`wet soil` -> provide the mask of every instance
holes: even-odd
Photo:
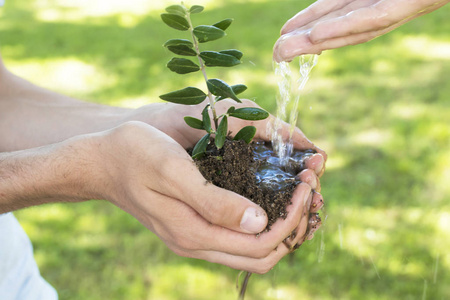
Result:
[[[227,139],[224,146],[218,150],[212,141],[207,149],[206,154],[203,158],[196,160],[197,166],[204,177],[209,181],[215,185],[237,193],[249,199],[262,207],[268,215],[268,225],[266,230],[270,230],[271,225],[276,222],[279,218],[285,219],[287,215],[286,207],[291,203],[293,192],[295,188],[301,181],[295,176],[304,169],[304,159],[314,154],[313,150],[301,151],[295,152],[286,166],[282,165],[279,159],[272,149],[270,143],[264,142],[253,142],[247,145],[243,140],[237,141]]]

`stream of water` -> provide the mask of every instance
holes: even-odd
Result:
[[[310,72],[317,63],[318,59],[318,55],[303,55],[298,58],[298,68],[292,63],[285,62],[275,63],[274,67],[277,78],[279,92],[277,96],[277,112],[276,119],[271,125],[271,140],[273,148],[283,165],[286,165],[293,152],[293,134],[297,123],[299,106],[299,100],[303,90],[309,78]],[[290,123],[289,132],[283,132],[282,121]],[[290,113],[288,119],[288,110]]]

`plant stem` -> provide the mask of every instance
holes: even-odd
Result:
[[[251,272],[246,272],[246,275],[242,284],[241,290],[240,291],[238,300],[244,300],[245,294],[247,287],[249,279],[252,274]]]
[[[208,78],[206,72],[206,67],[200,55],[199,45],[198,41],[193,32],[193,27],[189,11],[188,11],[186,15],[187,19],[188,22],[190,27],[189,30],[192,36],[194,46],[200,66],[202,72],[205,80],[206,85],[207,84]],[[212,94],[207,87],[208,94],[208,98],[210,105],[212,111],[214,124],[215,126],[215,130],[217,130],[218,126],[218,119],[215,108],[215,104],[214,99]]]

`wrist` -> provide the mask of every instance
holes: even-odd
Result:
[[[7,153],[0,154],[0,213],[40,204],[55,202],[78,202],[98,198],[99,195],[94,188],[99,167],[96,167],[95,157],[92,153],[92,138],[88,136],[80,136],[60,143],[42,147]]]

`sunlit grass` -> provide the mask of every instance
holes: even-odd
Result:
[[[114,85],[118,82],[119,78],[111,74],[107,74],[91,65],[75,58],[67,58],[63,59],[49,59],[37,61],[33,60],[27,62],[19,61],[11,61],[9,65],[16,75],[26,77],[35,84],[61,92],[72,94],[85,95],[96,92]],[[6,53],[10,52],[7,49]]]
[[[168,6],[174,4],[174,1],[168,0],[153,1],[139,0],[126,1],[118,0],[111,0],[107,1],[97,0],[81,0],[77,1],[59,0],[51,1],[34,1],[38,10],[36,14],[37,19],[41,21],[48,21],[52,22],[59,21],[79,21],[89,17],[106,17],[114,15],[133,16],[142,16],[153,13],[158,13]],[[198,0],[191,4],[192,1],[184,1],[187,5],[191,5],[195,4],[208,6],[210,8],[220,7],[222,5],[219,1],[203,0]]]
[[[421,58],[425,60],[430,60],[441,59],[450,60],[450,42],[446,42],[438,40],[434,40],[428,36],[422,35],[423,36],[408,36],[404,37],[400,44],[404,48],[406,52]]]

